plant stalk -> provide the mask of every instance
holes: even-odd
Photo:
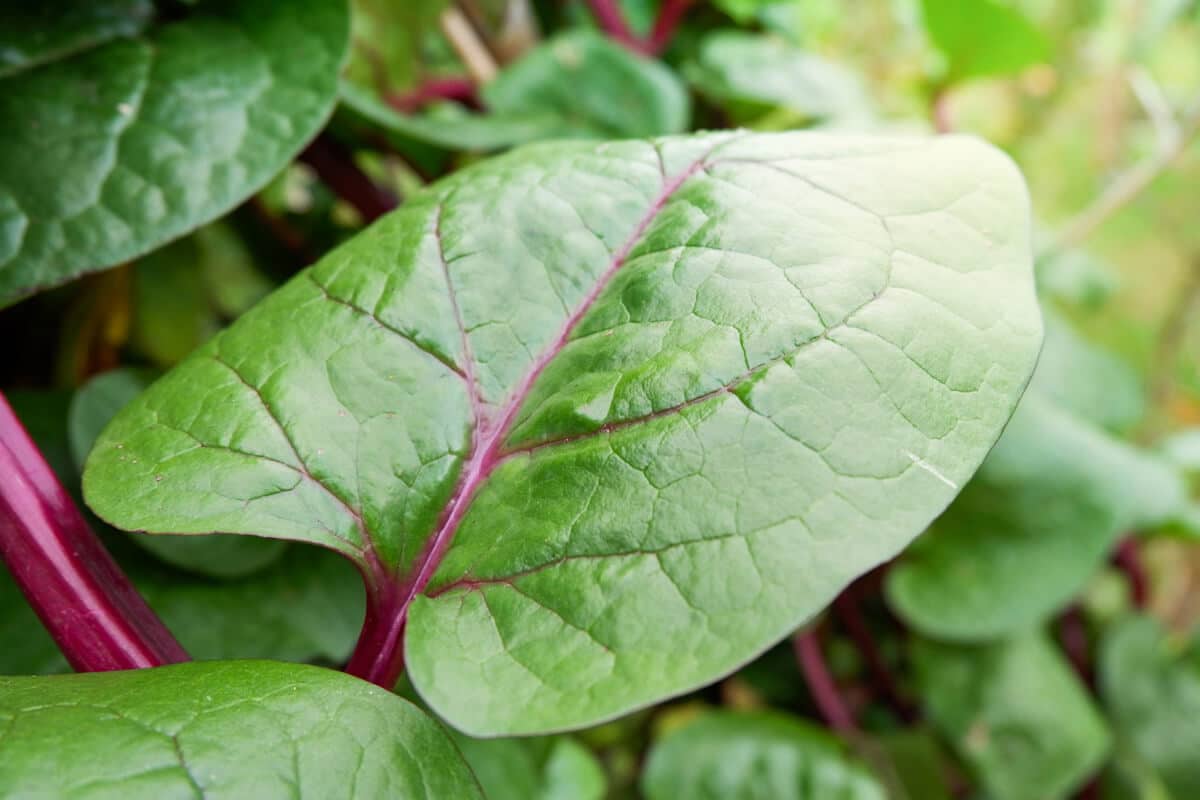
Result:
[[[1140,610],[1145,610],[1150,600],[1149,582],[1142,561],[1136,538],[1131,536],[1124,539],[1118,544],[1113,554],[1112,561],[1125,575],[1128,580],[1130,588],[1130,598],[1135,607]]]
[[[649,55],[657,55],[663,52],[670,43],[680,22],[694,0],[663,0],[659,12],[649,36],[643,46],[642,51]]]
[[[17,418],[4,397],[0,393],[0,554],[32,607],[75,671],[85,672],[144,668],[189,661],[188,655],[137,592],[98,539]]]
[[[817,626],[813,626],[796,634],[793,639],[793,647],[795,655],[815,703],[822,716],[832,729],[843,734],[857,734],[858,727],[852,713],[844,702],[837,686],[827,667],[822,651]]]
[[[353,154],[342,145],[327,134],[321,133],[299,156],[335,194],[356,209],[366,223],[370,223],[396,207],[397,200],[381,189],[354,163]]]

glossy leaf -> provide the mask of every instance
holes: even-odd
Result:
[[[152,0],[59,0],[53,3],[7,3],[0,10],[0,77],[50,61],[61,59],[119,38],[134,36],[141,32],[150,21],[155,10]]]
[[[0,795],[7,797],[54,797],[66,800],[119,796],[126,799],[180,797],[328,798],[391,797],[436,800],[483,797],[473,777],[441,726],[406,701],[345,674],[306,666],[251,661],[191,663],[146,670],[32,678],[0,678]]]
[[[469,734],[529,733],[590,724],[714,680],[769,646],[823,607],[848,581],[901,550],[949,502],[989,449],[1028,378],[1040,342],[1040,318],[1032,294],[1026,203],[1021,180],[1006,158],[970,139],[843,139],[810,134],[719,134],[648,142],[544,144],[480,164],[430,188],[278,291],[159,382],[114,420],[90,458],[84,489],[97,513],[126,529],[199,533],[222,531],[308,541],[340,550],[372,576],[372,611],[381,636],[404,621],[409,678],[432,708]]]
[[[673,800],[678,797],[693,800],[885,800],[885,791],[867,769],[850,758],[842,744],[816,726],[776,712],[735,713],[722,712],[707,714],[667,735],[651,748],[641,785],[648,800]]]
[[[1102,695],[1111,714],[1119,742],[1132,750],[1136,757],[1153,768],[1174,798],[1200,797],[1200,724],[1200,645],[1195,641],[1173,641],[1156,621],[1148,617],[1127,619],[1107,634],[1102,647],[1099,672]]]
[[[588,30],[557,35],[525,55],[482,88],[483,101],[492,112],[507,116],[551,113],[558,118],[567,134],[595,138],[641,137],[682,132],[687,127],[690,115],[690,100],[680,79],[662,63],[635,54],[606,37]]]
[[[1024,68],[1044,60],[1048,57],[1049,46],[1038,28],[1015,7],[997,0],[921,0],[924,24],[933,45],[941,51],[947,62],[945,82],[955,83],[972,78],[1014,74]]]
[[[222,0],[202,4],[184,20],[154,27],[140,37],[118,39],[0,78],[0,302],[9,302],[47,286],[134,258],[229,210],[278,172],[321,126],[335,103],[338,73],[347,45],[348,19],[344,0],[301,0],[282,4],[266,0]]]
[[[461,734],[453,734],[454,741],[479,781],[488,800],[603,800],[606,796],[606,778],[603,768],[587,749],[571,738],[561,737],[534,739],[472,739]]]
[[[997,800],[1064,799],[1098,769],[1109,751],[1109,732],[1083,686],[1057,649],[1044,636],[1035,633],[983,647],[958,647],[919,642],[912,653],[925,707],[930,719],[977,774],[989,796]]]
[[[775,38],[736,31],[719,31],[708,35],[701,41],[695,62],[689,64],[685,74],[697,91],[717,102],[749,105],[749,115],[780,107],[814,121],[849,123],[861,126],[871,115],[870,102],[860,81],[844,67]]]
[[[166,536],[149,536],[142,534],[131,534],[131,540],[167,563],[196,573],[224,579],[241,577],[257,571],[279,559],[286,547],[285,543],[272,540],[220,534],[202,537]],[[151,384],[155,376],[154,371],[124,368],[102,374],[87,382],[72,398],[68,423],[72,455],[81,469],[96,439],[115,414],[134,399]],[[66,484],[76,484],[73,474]]]
[[[1034,379],[1003,436],[970,486],[888,574],[886,589],[890,605],[908,624],[931,636],[958,641],[986,641],[1030,629],[1064,608],[1104,562],[1114,544],[1132,529],[1174,521],[1186,513],[1186,490],[1180,474],[1167,461],[1108,434],[1098,426],[1126,427],[1140,414],[1139,387],[1126,368],[1110,356],[1084,343],[1058,319],[1050,316],[1046,344]]]

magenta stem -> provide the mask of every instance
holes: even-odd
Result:
[[[405,590],[376,560],[371,563],[369,572],[363,572],[367,593],[365,618],[358,640],[345,672],[389,690],[393,689],[404,669],[403,638],[406,615]]]
[[[1143,610],[1147,607],[1150,598],[1149,581],[1141,557],[1137,540],[1134,536],[1129,536],[1121,541],[1117,546],[1112,559],[1114,564],[1126,575],[1130,586],[1131,600],[1137,609]]]
[[[834,612],[868,666],[878,689],[899,718],[906,723],[913,723],[918,716],[911,703],[906,700],[895,678],[884,659],[862,614],[855,595],[858,585],[853,583],[833,603]]]
[[[73,668],[85,672],[143,668],[188,661],[190,657],[144,601],[90,529],[76,505],[52,471],[7,402],[0,393],[0,553],[21,590]]]
[[[1091,662],[1091,646],[1085,620],[1079,607],[1074,605],[1064,612],[1059,621],[1059,635],[1063,650],[1079,677],[1091,688],[1095,689],[1095,678]]]
[[[643,52],[649,55],[658,55],[669,45],[679,24],[682,20],[686,12],[692,4],[694,0],[663,0],[657,17],[650,34],[643,47]]]
[[[589,0],[589,5],[598,25],[613,39],[631,49],[640,52],[642,51],[642,44],[629,27],[618,5],[617,0]]]
[[[442,78],[440,79],[431,79],[402,94],[395,94],[388,97],[388,103],[402,113],[412,113],[418,111],[431,103],[441,100],[451,100],[476,109],[480,107],[476,85],[471,80],[463,78]]]
[[[821,715],[833,730],[845,734],[856,733],[858,729],[857,724],[851,712],[842,699],[840,692],[826,664],[822,651],[817,625],[796,634],[793,639],[793,647],[797,661],[803,673],[811,694]]]
[[[397,204],[396,199],[380,188],[355,164],[352,153],[329,135],[322,133],[300,154],[300,159],[315,171],[319,178],[339,197],[356,209],[365,222],[369,223],[395,208]]]

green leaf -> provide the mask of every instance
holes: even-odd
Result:
[[[1195,640],[1185,643],[1170,640],[1159,623],[1148,617],[1133,617],[1112,629],[1105,637],[1101,652],[1099,675],[1102,695],[1112,717],[1119,743],[1153,768],[1171,793],[1171,797],[1180,799],[1200,796],[1200,724],[1200,645]]]
[[[265,0],[216,0],[199,5],[186,19],[158,26],[140,37],[119,39],[0,78],[0,302],[11,302],[44,287],[132,259],[226,212],[276,174],[319,129],[336,102],[338,72],[349,40],[345,0],[299,0],[283,4]]]
[[[220,534],[201,537],[167,536],[151,536],[132,533],[131,540],[169,564],[201,574],[224,579],[241,577],[257,571],[278,560],[286,548],[285,544],[278,541]],[[126,368],[109,371],[92,379],[77,392],[71,402],[68,425],[72,454],[80,469],[100,432],[118,412],[149,386],[156,376],[152,371]]]
[[[557,35],[526,54],[482,88],[483,101],[492,112],[505,116],[551,113],[560,119],[565,135],[595,138],[641,137],[682,132],[687,128],[690,116],[690,100],[680,79],[663,63],[636,55],[599,33],[582,30]]]
[[[1017,800],[1066,798],[1100,767],[1109,750],[1109,736],[1105,723],[1072,670],[1055,647],[1041,633],[1028,635],[982,647],[957,647],[924,642],[914,644],[913,657],[925,709],[933,723],[978,776],[989,795],[996,800]]]
[[[1079,339],[1059,318],[1049,315],[1046,342],[1036,374],[1003,436],[969,487],[889,573],[885,588],[890,605],[909,625],[930,636],[957,641],[988,641],[1032,628],[1063,609],[1102,565],[1114,544],[1132,529],[1175,521],[1186,513],[1186,490],[1180,474],[1166,460],[1109,435],[1097,426],[1126,427],[1142,414],[1138,382],[1123,364]]]
[[[898,786],[892,789],[898,796],[892,800],[952,800],[953,795],[948,784],[948,772],[945,753],[932,733],[923,727],[915,727],[886,732],[876,739],[884,754]]]
[[[816,800],[821,797],[843,800],[885,800],[885,792],[868,770],[849,758],[842,743],[815,726],[776,712],[735,713],[721,712],[706,714],[664,737],[651,748],[641,785],[648,800],[761,800]]]
[[[738,116],[747,117],[776,108],[784,108],[810,120],[861,125],[872,116],[869,100],[861,83],[855,75],[839,65],[795,47],[778,38],[736,31],[719,31],[708,34],[701,42],[696,60],[686,65],[685,74],[697,91],[717,102],[750,106]]]
[[[313,547],[292,547],[272,565],[240,580],[212,581],[167,568],[134,551],[116,547],[118,560],[141,594],[194,659],[264,658],[343,664],[349,656],[363,617],[361,581],[354,569],[341,558]],[[15,585],[0,564],[0,674],[41,674],[66,671],[68,666]]]
[[[29,678],[0,678],[0,796],[14,797],[88,798],[118,796],[126,799],[180,797],[328,798],[393,797],[434,800],[483,797],[472,775],[441,726],[406,701],[342,673],[304,666],[251,661],[195,663],[135,671]]]
[[[951,84],[974,78],[1015,74],[1026,67],[1046,60],[1049,54],[1049,44],[1036,26],[1017,9],[998,0],[921,0],[924,24],[933,44],[947,60],[944,82]]]
[[[151,0],[59,0],[53,3],[9,3],[0,8],[0,77],[50,61],[66,58],[78,52],[100,46],[115,39],[134,36],[141,32],[153,17],[154,6]]]
[[[455,733],[453,738],[481,785],[488,800],[603,800],[606,795],[606,777],[602,767],[591,752],[573,739],[566,737],[523,739],[474,739]]]
[[[1025,193],[1011,161],[973,139],[844,139],[812,134],[722,134],[644,142],[546,143],[479,164],[423,192],[283,287],[139,397],[106,430],[89,461],[84,490],[98,514],[126,529],[183,532],[222,531],[312,542],[341,551],[382,582],[408,588],[373,594],[381,618],[407,615],[405,658],[413,685],[436,712],[472,735],[542,732],[596,723],[726,675],[816,613],[850,580],[901,550],[954,497],[997,437],[1030,373],[1042,330],[1032,287]]]

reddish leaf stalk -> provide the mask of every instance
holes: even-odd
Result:
[[[857,733],[858,727],[852,713],[843,701],[839,690],[826,664],[822,651],[816,625],[795,635],[793,639],[793,647],[795,655],[815,703],[822,716],[832,729],[840,733],[847,734]]]
[[[612,38],[616,41],[635,51],[641,51],[641,43],[629,27],[618,5],[618,0],[589,0],[589,5],[598,25]]]
[[[1080,678],[1094,691],[1095,685],[1095,678],[1091,663],[1089,634],[1083,616],[1078,606],[1072,606],[1062,616],[1059,621],[1059,634],[1063,649]]]
[[[589,0],[591,11],[599,26],[613,39],[633,51],[645,55],[653,56],[661,53],[668,46],[687,10],[693,4],[693,0],[663,0],[650,34],[643,38],[634,33],[625,19],[619,7],[618,0]]]
[[[833,603],[833,610],[868,666],[878,690],[902,721],[909,723],[916,721],[917,714],[911,703],[905,699],[896,680],[881,654],[861,612],[854,594],[857,587],[857,582],[846,589]]]
[[[693,0],[663,0],[657,17],[650,34],[643,47],[643,51],[649,55],[658,55],[667,47],[673,38],[676,30]]]
[[[72,667],[80,672],[105,671],[151,667],[190,660],[186,652],[147,605],[88,526],[78,508],[53,473],[4,398],[0,394],[0,552],[13,577]]]
[[[314,170],[319,178],[339,197],[356,209],[366,223],[370,223],[397,206],[396,199],[380,188],[354,163],[353,154],[330,136],[321,133],[301,154],[300,159]]]
[[[1137,609],[1144,610],[1149,602],[1149,582],[1141,558],[1136,538],[1131,536],[1124,539],[1119,543],[1113,555],[1113,562],[1126,576],[1130,585],[1131,600]]]
[[[443,78],[428,80],[410,91],[402,94],[394,94],[388,97],[388,103],[402,113],[413,113],[436,101],[443,100],[455,101],[474,109],[480,108],[476,85],[470,80],[463,78]]]
[[[406,616],[405,600],[407,593],[377,560],[372,560],[364,574],[367,594],[365,616],[359,638],[345,672],[390,690],[394,687],[404,669],[403,639]]]

